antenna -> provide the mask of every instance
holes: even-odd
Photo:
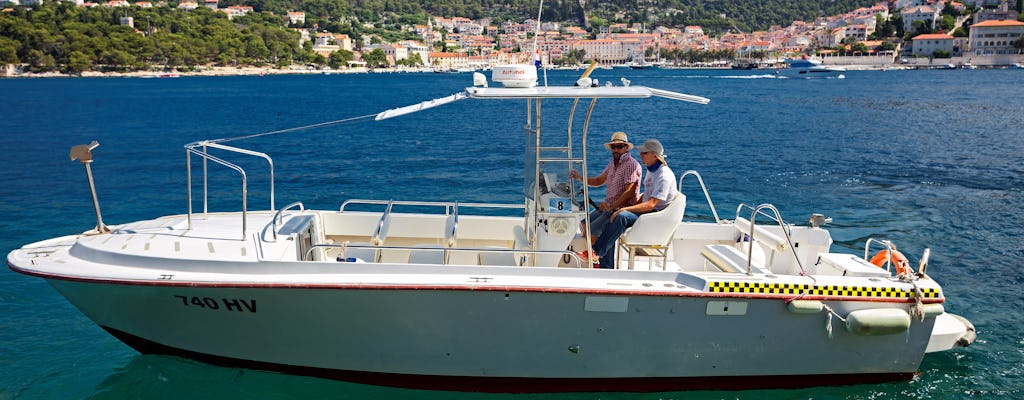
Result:
[[[544,82],[544,87],[548,86],[546,70],[542,68],[540,56],[540,50],[538,44],[539,34],[541,27],[541,18],[543,7],[543,0],[541,0],[538,11],[537,24],[535,31],[534,42],[534,46],[535,64],[537,68],[543,70]]]
[[[97,224],[94,232],[88,232],[94,234],[111,233],[110,229],[103,223],[97,196],[90,165],[92,162],[92,150],[99,146],[98,142],[94,140],[90,144],[73,146],[70,150],[70,159],[73,161],[77,159],[84,165],[86,171],[95,211],[97,220]]]

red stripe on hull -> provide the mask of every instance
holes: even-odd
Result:
[[[210,355],[166,346],[108,327],[102,327],[111,335],[143,354],[159,354],[183,357],[225,367],[255,369],[381,386],[429,390],[500,393],[616,392],[663,392],[697,390],[791,389],[818,386],[834,386],[911,380],[917,372],[815,375],[718,376],[700,377],[635,377],[613,378],[542,378],[418,375],[330,369],[262,362]]]

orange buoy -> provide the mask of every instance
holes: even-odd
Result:
[[[897,275],[908,275],[912,273],[908,259],[903,254],[897,250],[893,250],[892,258],[892,262],[895,268]],[[885,264],[888,260],[888,250],[881,250],[869,261],[880,268],[884,268]]]

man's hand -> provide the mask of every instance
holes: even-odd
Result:
[[[607,212],[613,211],[612,206],[603,200],[602,202],[598,204],[598,209]]]
[[[578,171],[574,170],[570,170],[569,175],[571,179],[574,179],[582,181],[581,176]]]

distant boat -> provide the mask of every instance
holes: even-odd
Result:
[[[159,78],[176,78],[180,77],[180,74],[178,73],[162,73],[156,76]]]
[[[777,73],[781,76],[800,78],[823,77],[837,77],[843,75],[846,71],[844,67],[828,66],[824,65],[818,60],[803,57],[799,59],[785,59],[788,68],[778,70]]]

